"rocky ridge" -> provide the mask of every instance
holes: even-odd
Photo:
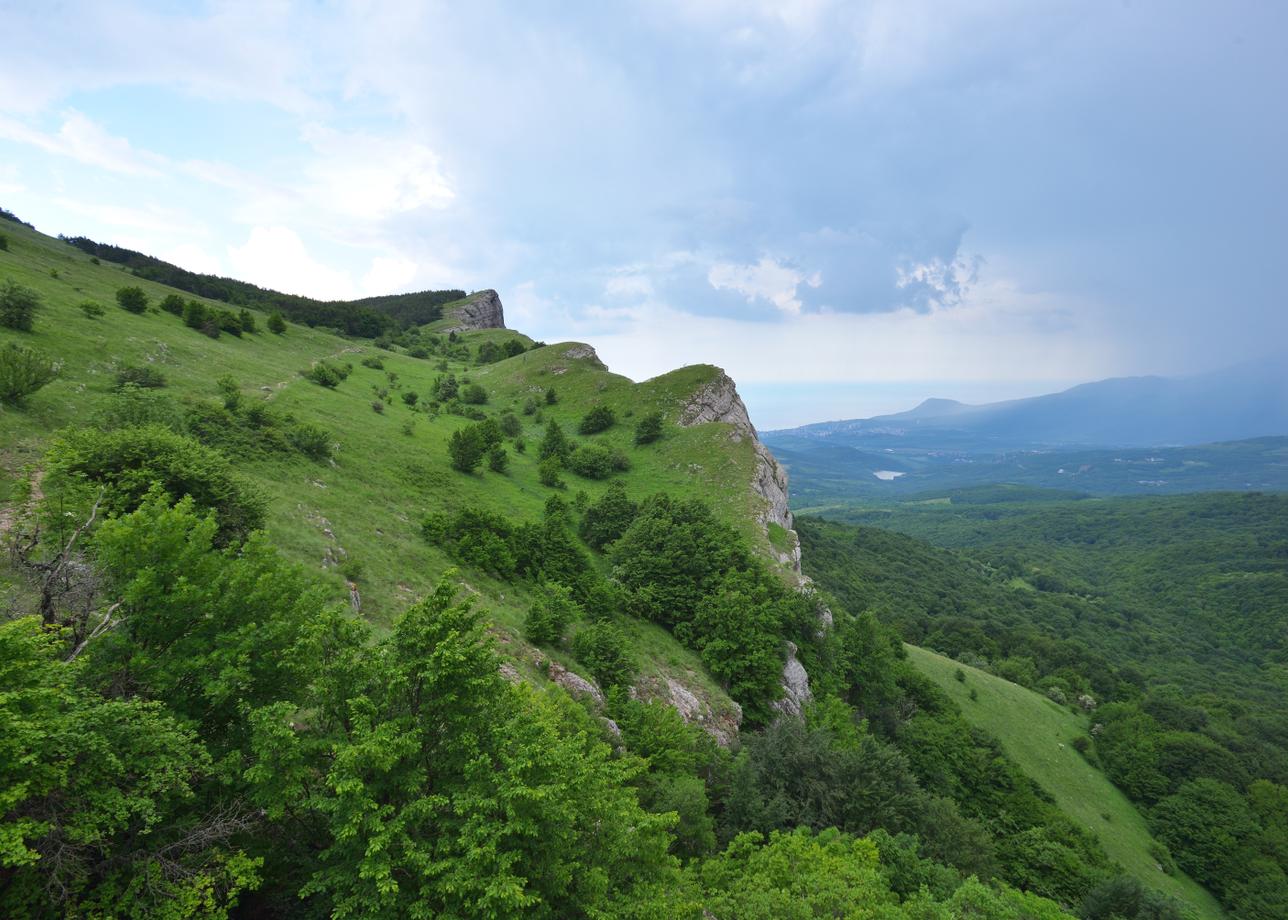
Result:
[[[456,332],[487,329],[505,329],[503,306],[496,290],[486,289],[472,294],[463,301],[447,308],[445,318],[450,324],[442,331],[449,332]]]

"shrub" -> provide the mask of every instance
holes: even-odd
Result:
[[[21,406],[25,399],[58,377],[62,365],[32,349],[10,342],[0,350],[0,402]]]
[[[238,319],[243,333],[254,334],[257,330],[254,316],[248,309],[241,309],[238,314]]]
[[[486,449],[484,442],[476,424],[455,431],[449,438],[448,449],[452,467],[460,472],[473,473],[479,466]]]
[[[462,389],[460,397],[464,403],[475,405],[481,405],[487,402],[487,393],[483,387],[475,383],[470,383]]]
[[[966,680],[966,675],[963,669],[957,668],[954,673],[954,679],[960,682],[964,683]]]
[[[267,322],[267,327],[271,333],[280,335],[286,331],[286,323],[281,313],[276,311],[269,315]]]
[[[41,305],[40,295],[34,290],[18,283],[12,279],[7,279],[0,287],[0,325],[18,331],[32,331],[35,314]]]
[[[546,404],[551,405],[556,404],[558,400],[557,392],[554,387],[549,387],[545,393],[545,400]]]
[[[191,300],[184,306],[183,313],[184,324],[193,329],[201,330],[207,319],[207,310],[203,304],[195,300]]]
[[[90,301],[85,301],[77,306],[87,318],[94,319],[103,316],[105,312],[104,308],[96,302]]]
[[[602,432],[612,427],[616,422],[616,413],[608,406],[598,406],[590,410],[582,419],[578,427],[578,432],[583,435],[590,435]]]
[[[508,454],[503,447],[498,446],[491,449],[488,453],[488,465],[491,470],[498,473],[505,473],[508,467],[509,459]]]
[[[221,330],[217,315],[208,313],[206,318],[199,329],[203,334],[212,339],[219,339]]]
[[[382,414],[384,410],[384,403],[379,400],[372,401],[371,407],[374,412],[378,414]]]
[[[526,452],[526,441],[521,437],[515,439],[514,444],[514,448],[516,452],[522,454]]]
[[[419,399],[418,394],[414,391],[406,391],[401,394],[401,398],[405,405],[414,409]]]
[[[548,487],[561,489],[565,486],[559,475],[562,467],[558,457],[551,456],[541,461],[538,467],[538,477],[541,484]]]
[[[634,665],[628,653],[625,636],[617,626],[610,622],[594,622],[579,630],[574,637],[572,645],[573,654],[589,671],[602,688],[628,687],[634,675]]]
[[[121,307],[129,312],[136,314],[142,314],[147,310],[149,299],[144,291],[136,286],[128,286],[120,289],[116,292],[116,300]]]
[[[155,368],[148,366],[141,367],[125,366],[116,372],[116,388],[131,385],[145,389],[161,388],[166,386],[166,380],[163,373]]]
[[[558,584],[548,584],[542,588],[527,615],[524,626],[524,632],[529,641],[539,645],[553,645],[561,642],[567,626],[580,616],[580,607],[572,600],[570,590],[565,586]]]
[[[518,418],[511,412],[507,411],[500,416],[499,425],[502,433],[507,437],[516,437],[520,434],[521,428],[521,424]]]
[[[243,328],[240,319],[238,315],[226,310],[220,310],[217,314],[217,320],[220,330],[237,337],[241,336],[243,332]]]
[[[538,405],[537,401],[534,398],[530,397],[524,401],[521,412],[525,415],[532,415],[537,411]]]
[[[104,507],[112,513],[125,514],[138,508],[150,490],[160,488],[174,502],[189,495],[197,506],[214,511],[220,544],[239,542],[264,523],[265,503],[260,495],[236,476],[228,460],[218,451],[157,425],[106,432],[95,429],[77,429],[55,443],[48,454],[50,471],[55,481],[78,482],[104,487]]]
[[[577,475],[592,479],[606,479],[615,472],[629,469],[629,461],[623,453],[601,444],[588,444],[579,447],[568,457],[567,468]]]
[[[663,418],[661,412],[655,412],[642,417],[636,424],[634,441],[636,445],[644,445],[658,440],[661,435]]]
[[[305,378],[321,386],[333,389],[349,375],[349,368],[345,365],[338,365],[325,361],[320,361],[308,369],[300,372]]]
[[[380,370],[384,370],[384,364],[381,357],[373,355],[362,358],[360,362],[362,366],[371,369]]]
[[[326,429],[309,422],[299,422],[292,425],[287,429],[286,436],[289,443],[301,453],[313,459],[320,460],[330,457],[332,450],[330,434]]]
[[[517,339],[510,339],[504,344],[503,349],[507,357],[514,357],[524,353],[526,349],[521,341]]]
[[[421,346],[413,346],[407,350],[407,355],[410,357],[420,359],[424,359],[429,357],[429,351],[425,348]]]
[[[184,300],[178,294],[170,293],[159,304],[160,309],[171,314],[182,317],[186,306]]]
[[[545,434],[539,449],[539,458],[543,461],[550,458],[557,458],[561,463],[572,454],[572,445],[568,440],[562,429],[555,420],[551,420],[547,425]]]

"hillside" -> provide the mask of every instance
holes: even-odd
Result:
[[[1088,717],[1074,714],[1045,697],[989,673],[915,646],[906,646],[911,662],[956,703],[970,723],[997,737],[1008,754],[1053,797],[1062,810],[1098,837],[1109,855],[1142,881],[1193,906],[1202,918],[1221,918],[1221,909],[1209,893],[1182,873],[1170,875],[1162,871],[1150,848],[1157,848],[1144,819],[1129,800],[1073,747],[1074,740],[1087,734],[1091,721]],[[956,678],[958,670],[965,675],[964,681]]]

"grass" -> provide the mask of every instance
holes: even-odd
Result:
[[[217,379],[227,374],[237,380],[245,400],[258,400],[329,430],[337,447],[330,462],[313,462],[297,456],[235,461],[239,470],[263,489],[270,501],[267,529],[282,552],[328,581],[338,601],[348,601],[347,580],[359,585],[363,615],[382,628],[434,585],[453,563],[419,536],[419,525],[428,512],[477,505],[518,520],[538,518],[553,491],[537,481],[537,447],[547,421],[556,419],[573,440],[605,442],[626,452],[633,466],[623,477],[632,498],[662,491],[681,497],[700,497],[769,559],[774,559],[768,536],[755,521],[762,500],[750,490],[755,461],[751,442],[734,440],[723,423],[682,429],[673,424],[691,395],[719,373],[709,365],[684,368],[640,384],[607,371],[586,345],[554,344],[484,367],[451,360],[446,369],[487,389],[489,416],[512,409],[521,421],[527,452],[511,452],[508,472],[464,475],[449,468],[447,438],[469,420],[424,411],[434,379],[442,373],[439,356],[423,359],[292,323],[280,337],[265,331],[266,314],[255,312],[259,333],[211,340],[166,312],[128,313],[116,304],[115,291],[128,284],[142,287],[155,305],[174,289],[136,278],[118,265],[95,262],[73,247],[21,226],[4,226],[11,248],[0,254],[0,280],[11,278],[38,291],[44,301],[31,334],[0,328],[0,344],[17,340],[64,362],[63,376],[31,397],[24,409],[0,408],[0,503],[12,500],[59,430],[86,423],[112,402],[115,371],[122,364],[157,367],[168,380],[163,392],[180,401],[215,400]],[[656,627],[641,623],[634,631],[641,674],[673,674],[721,708],[729,701],[704,673],[696,656]],[[464,589],[478,595],[502,640],[517,643],[530,598],[528,588],[464,571],[457,576]],[[353,363],[352,374],[333,391],[304,380],[298,372],[323,359]],[[610,405],[620,419],[613,429],[584,439],[575,434],[580,417],[594,405]],[[634,420],[651,411],[661,411],[668,422],[661,440],[641,448],[633,445]],[[594,500],[609,484],[565,474],[562,496],[570,502],[579,490]],[[457,334],[472,350],[485,341],[530,340],[511,330],[483,330]],[[78,306],[88,299],[104,307],[103,317],[87,318]],[[419,393],[421,406],[410,410],[400,397],[407,389]],[[390,388],[382,413],[372,409],[376,389]],[[359,361],[378,354],[385,368],[367,369]],[[521,414],[529,397],[540,402],[538,414]],[[559,398],[548,406],[543,394],[553,386]],[[203,300],[218,310],[229,305]]]
[[[1057,804],[1072,820],[1094,833],[1109,856],[1142,883],[1188,903],[1202,920],[1216,920],[1224,915],[1212,895],[1178,870],[1172,877],[1161,871],[1148,850],[1154,842],[1144,819],[1127,798],[1100,771],[1085,760],[1071,745],[1074,738],[1088,734],[1089,720],[1028,689],[930,651],[910,645],[906,648],[913,664],[952,698],[969,722],[996,737],[1008,755],[1052,796]],[[955,679],[959,668],[966,676],[965,682]]]

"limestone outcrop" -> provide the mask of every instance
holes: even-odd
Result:
[[[796,717],[801,716],[805,707],[813,698],[806,669],[796,657],[798,649],[794,643],[788,642],[787,655],[782,674],[783,696],[773,704],[773,708],[783,714]]]
[[[495,290],[488,289],[472,294],[462,302],[447,308],[444,317],[450,322],[444,331],[449,332],[488,329],[505,329],[503,309],[499,296]]]

